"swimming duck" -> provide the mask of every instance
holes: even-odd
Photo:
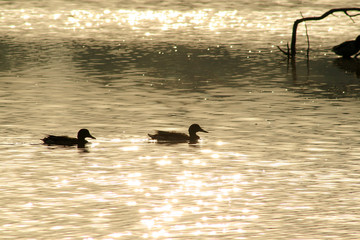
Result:
[[[196,133],[199,132],[203,132],[208,133],[208,132],[204,130],[197,124],[192,124],[189,128],[189,135],[188,135],[184,133],[173,132],[165,131],[157,131],[156,134],[148,134],[148,135],[151,139],[156,140],[162,142],[178,142],[178,143],[182,142],[197,143],[200,138]]]
[[[88,138],[97,139],[91,135],[88,129],[81,129],[78,131],[77,138],[73,138],[65,136],[59,136],[49,135],[43,139],[40,139],[45,143],[43,144],[52,145],[56,145],[71,146],[76,145],[80,148],[83,147],[81,148],[85,147],[85,144],[89,142],[88,141],[84,139],[88,137]]]
[[[350,57],[360,51],[360,34],[355,40],[351,41],[347,41],[342,43],[338,45],[333,47],[332,51],[336,53],[336,54],[344,57],[345,58],[350,58]],[[358,55],[354,56],[357,57],[357,56]]]

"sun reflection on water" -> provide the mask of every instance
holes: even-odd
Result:
[[[128,146],[120,148],[124,151],[138,151],[139,150],[139,146]]]
[[[98,27],[109,24],[126,25],[130,26],[134,29],[140,28],[144,26],[144,22],[157,22],[159,27],[157,28],[162,30],[177,29],[192,26],[205,27],[212,31],[222,28],[227,28],[229,27],[227,22],[231,21],[231,28],[235,24],[242,23],[243,17],[237,15],[238,11],[222,11],[214,13],[212,9],[208,9],[183,12],[184,11],[167,10],[157,11],[149,10],[143,11],[119,9],[121,10],[105,10],[101,13],[87,10],[72,10],[69,15],[56,13],[52,15],[52,20],[58,20],[65,16],[65,25],[74,29],[84,29],[94,27]],[[27,20],[29,16],[25,15]]]
[[[169,31],[194,31],[205,30],[217,35],[218,34],[236,30],[245,29],[248,31],[268,29],[272,31],[278,30],[269,23],[273,16],[265,16],[266,21],[258,24],[253,24],[244,13],[237,10],[225,10],[217,11],[213,9],[204,9],[184,11],[172,10],[140,10],[118,9],[75,9],[66,11],[64,10],[56,12],[42,12],[37,9],[24,9],[20,12],[8,11],[4,11],[2,14],[5,21],[4,26],[8,28],[14,28],[41,31],[45,33],[50,28],[53,34],[58,29],[60,33],[68,30],[72,33],[78,31],[101,32],[110,34],[113,33],[130,30],[145,37],[150,37],[157,36]]]
[[[255,213],[251,208],[245,207],[236,210],[236,214],[220,214],[212,216],[211,212],[216,212],[221,211],[224,207],[232,204],[234,194],[238,195],[243,193],[242,185],[246,186],[248,182],[244,180],[244,175],[238,173],[216,176],[212,174],[202,173],[195,171],[187,170],[175,174],[176,181],[172,183],[172,187],[159,196],[160,191],[168,183],[160,179],[157,182],[158,186],[142,186],[150,191],[143,195],[149,198],[157,197],[158,201],[154,202],[147,206],[142,206],[139,210],[141,217],[141,223],[148,229],[148,233],[145,233],[141,236],[146,239],[151,239],[163,237],[171,237],[179,234],[183,234],[191,236],[207,236],[232,233],[246,233],[245,226],[259,217]],[[162,166],[168,161],[171,157],[167,155],[159,159],[156,163]],[[205,154],[216,154],[220,156],[222,154],[209,149],[201,151]],[[191,219],[191,224],[185,219]],[[217,184],[222,181],[221,185]],[[224,182],[226,186],[223,186]]]

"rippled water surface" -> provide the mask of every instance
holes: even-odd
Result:
[[[0,239],[359,239],[360,209],[359,181],[360,177],[360,112],[359,107],[360,85],[360,62],[355,59],[340,59],[331,52],[331,47],[343,41],[354,39],[358,34],[360,16],[351,19],[342,13],[337,13],[321,21],[307,24],[310,41],[310,58],[306,58],[307,45],[304,26],[299,26],[297,47],[299,53],[295,61],[288,61],[276,47],[285,48],[290,38],[293,21],[303,16],[318,16],[330,9],[339,7],[337,1],[236,1],[224,2],[202,1],[138,1],[134,2],[104,1],[71,1],[60,0],[47,2],[29,1],[5,1],[0,4],[0,168]],[[160,129],[186,132],[191,123],[197,123],[210,133],[199,133],[202,140],[197,144],[160,144],[149,140],[147,134]],[[39,140],[48,134],[75,136],[79,128],[88,128],[94,137],[86,148],[45,146]],[[360,7],[352,1],[345,1],[342,5]]]

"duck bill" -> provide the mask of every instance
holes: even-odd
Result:
[[[202,129],[199,131],[207,133],[209,132]]]
[[[93,139],[97,139],[95,137],[89,134],[89,136],[88,137]]]

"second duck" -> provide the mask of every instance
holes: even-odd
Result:
[[[209,133],[203,129],[197,124],[192,124],[189,128],[189,135],[185,134],[186,133],[181,133],[169,131],[157,131],[156,134],[148,134],[148,135],[151,139],[156,140],[159,142],[170,142],[177,143],[188,142],[191,144],[197,143],[200,138],[196,133],[198,132],[202,132]]]

